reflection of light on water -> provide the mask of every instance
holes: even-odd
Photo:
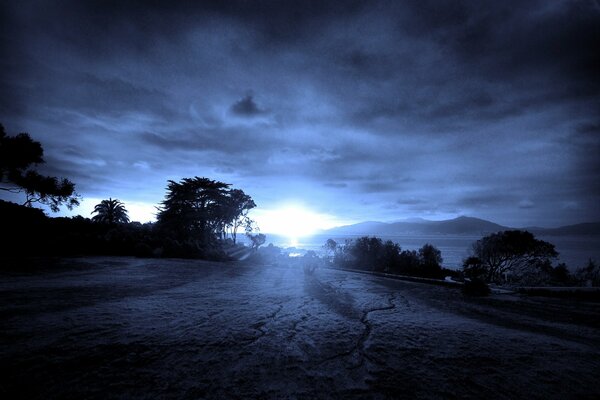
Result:
[[[287,255],[290,257],[300,257],[304,254],[296,252],[292,252]]]

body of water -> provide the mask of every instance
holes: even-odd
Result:
[[[397,235],[395,236],[382,236],[382,240],[391,240],[399,244],[403,250],[417,250],[427,243],[432,244],[441,251],[443,259],[443,265],[448,268],[456,269],[461,267],[463,259],[469,255],[472,244],[482,236],[446,235]],[[584,266],[590,258],[600,262],[600,237],[587,236],[583,237],[567,236],[537,236],[537,238],[554,244],[560,255],[558,261],[566,263],[572,271]],[[363,235],[340,235],[336,236],[326,235],[316,235],[295,240],[282,236],[267,234],[266,246],[271,243],[275,246],[280,247],[293,254],[302,254],[310,249],[319,253],[323,253],[323,246],[327,239],[332,238],[342,246],[346,240],[355,239]]]

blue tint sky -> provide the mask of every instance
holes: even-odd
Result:
[[[110,197],[124,200],[134,219],[149,220],[164,195],[167,180],[199,175],[233,184],[253,197],[262,212],[294,204],[321,214],[331,224],[371,220],[390,221],[413,217],[443,219],[463,215],[482,217],[508,226],[551,226],[600,220],[600,72],[600,2],[594,1],[437,2],[420,0],[403,2],[355,1],[234,1],[179,5],[169,2],[103,1],[37,1],[5,2],[1,5],[0,120],[8,133],[29,132],[45,148],[44,172],[73,179],[85,201],[76,212],[88,216],[95,202]]]

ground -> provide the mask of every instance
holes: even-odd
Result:
[[[128,258],[81,258],[29,264],[27,268],[14,261],[3,270],[0,281],[0,397],[5,398],[164,398],[219,399],[410,398],[535,399],[598,398],[600,394],[600,304],[500,295],[484,298],[466,298],[456,289],[321,268],[308,274],[298,265],[257,265],[179,260],[148,260]]]

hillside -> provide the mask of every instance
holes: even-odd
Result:
[[[564,226],[556,228],[546,228],[532,227],[527,229],[535,234],[543,235],[560,236],[600,236],[600,222],[594,222],[592,223],[583,223],[571,225]]]
[[[511,228],[502,226],[486,220],[470,217],[463,216],[453,219],[440,221],[404,222],[387,223],[377,222],[369,222],[333,228],[323,233],[334,235],[377,235],[381,236],[414,234],[429,235],[477,235],[486,234]]]
[[[461,216],[454,219],[438,221],[416,220],[388,223],[372,221],[338,227],[324,231],[323,234],[336,235],[371,235],[382,236],[405,235],[486,235],[494,232],[511,229],[523,229],[528,230],[535,234],[542,235],[571,236],[593,236],[600,235],[600,223],[584,223],[554,228],[529,227],[525,228],[514,228],[501,225],[483,219]]]

